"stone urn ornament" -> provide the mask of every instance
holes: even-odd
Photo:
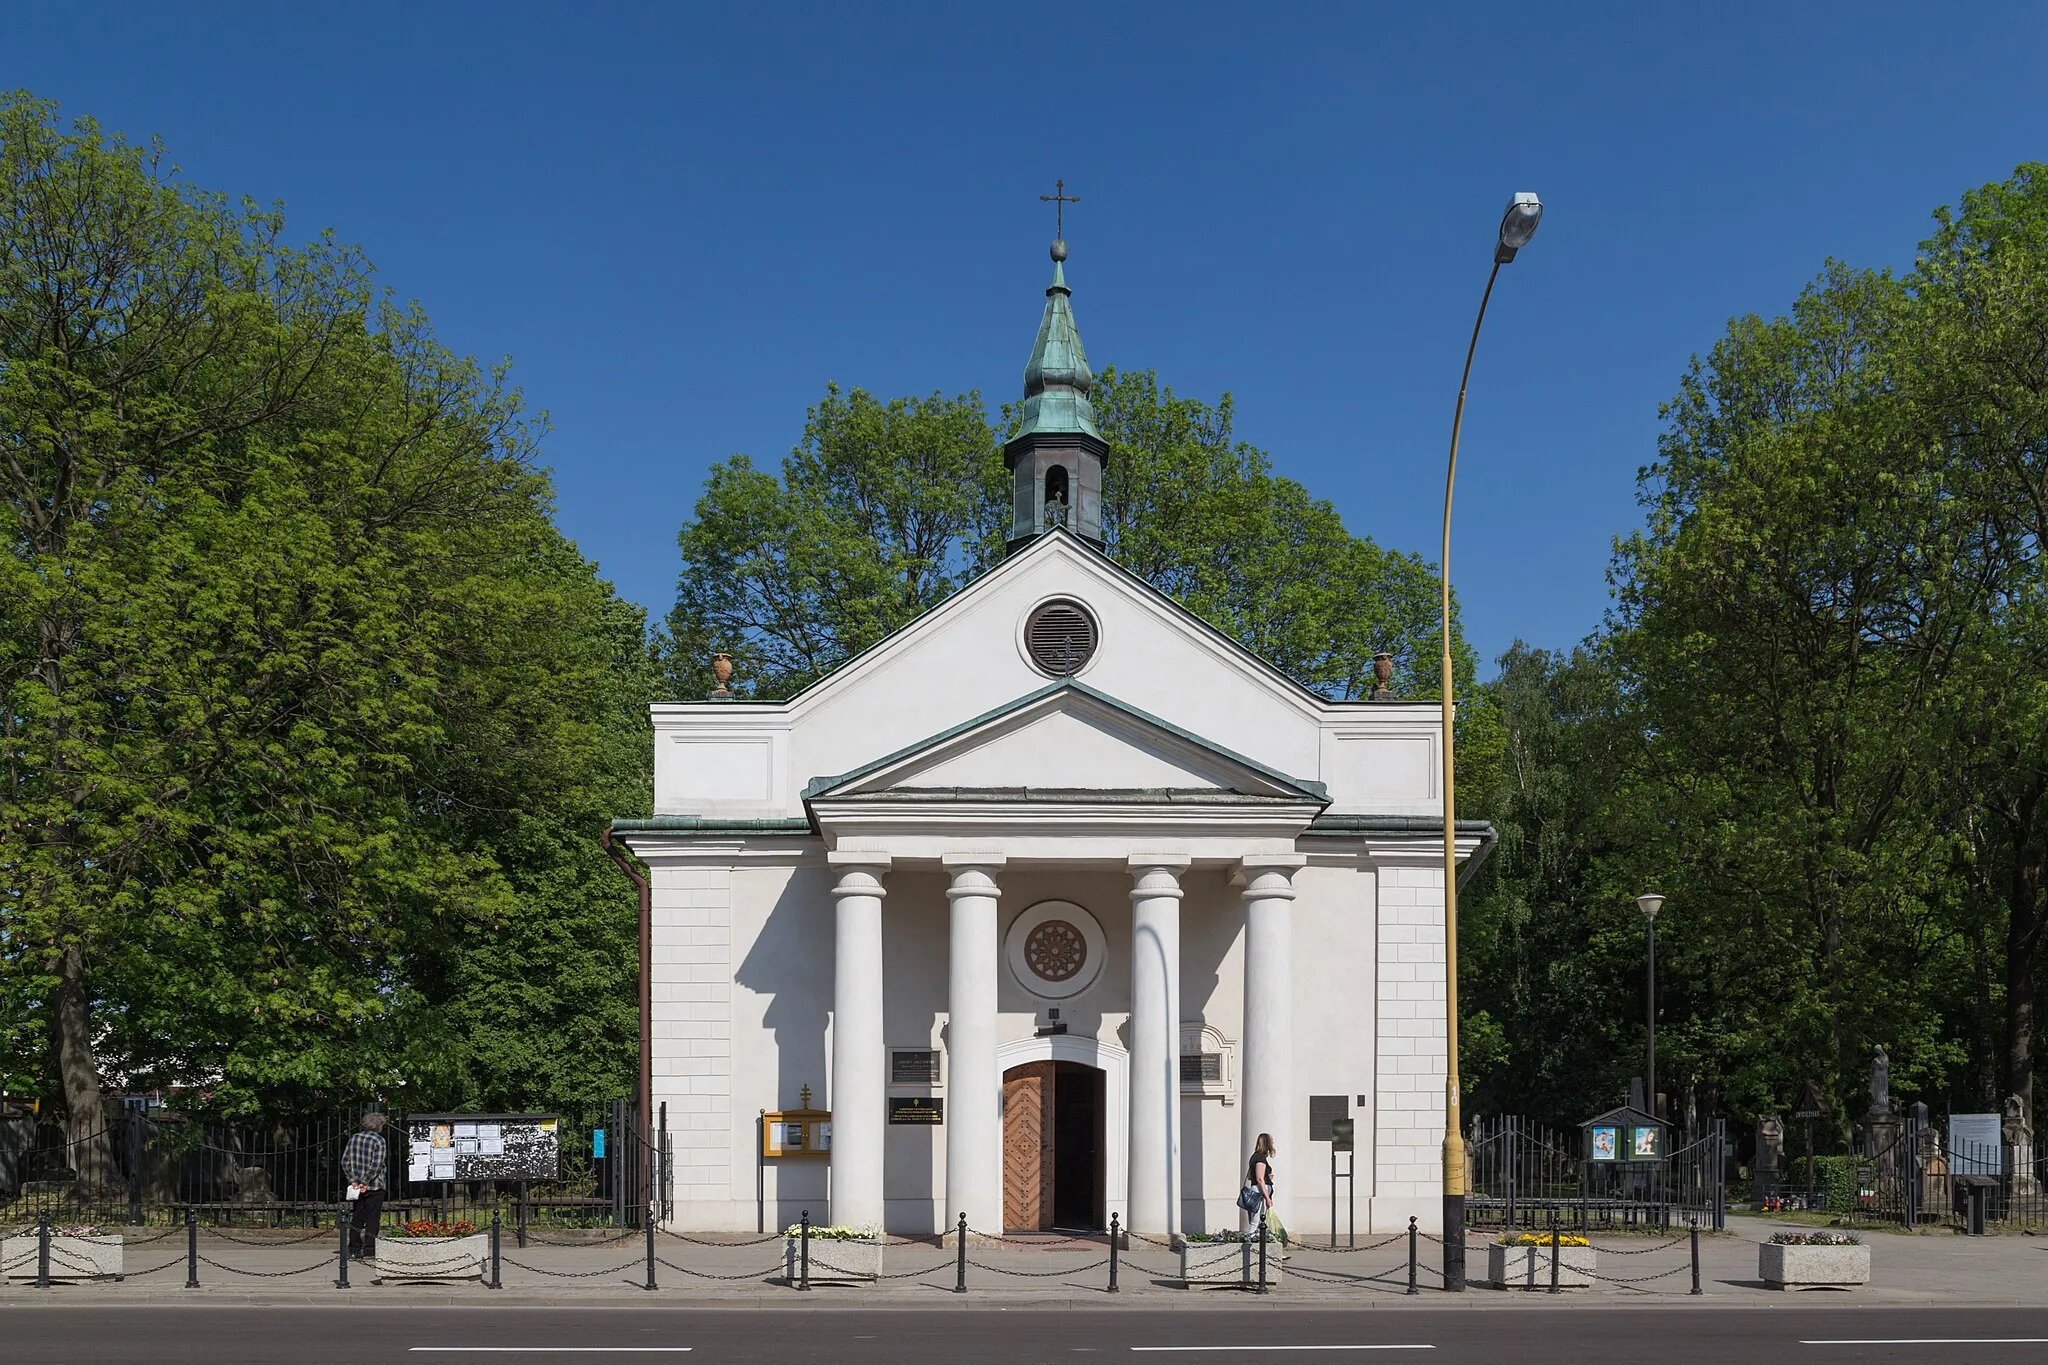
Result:
[[[1373,700],[1391,700],[1394,696],[1390,686],[1393,669],[1393,656],[1385,651],[1373,655],[1373,669],[1376,685],[1373,695]]]
[[[729,653],[719,652],[713,654],[712,669],[716,685],[711,695],[713,699],[727,699],[733,696],[729,684],[734,672],[734,665]]]

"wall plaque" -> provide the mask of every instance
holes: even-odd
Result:
[[[917,1125],[930,1126],[943,1124],[943,1099],[927,1097],[890,1097],[888,1101],[888,1124],[893,1125]]]
[[[1349,1113],[1349,1097],[1345,1095],[1311,1095],[1309,1099],[1309,1140],[1314,1141],[1335,1141],[1334,1126],[1338,1120],[1347,1118]]]

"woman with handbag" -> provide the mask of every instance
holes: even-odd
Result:
[[[1256,1220],[1264,1216],[1271,1239],[1282,1243],[1286,1241],[1285,1229],[1273,1207],[1275,1145],[1270,1133],[1259,1133],[1249,1160],[1244,1184],[1237,1202],[1252,1223],[1249,1232],[1256,1234]]]

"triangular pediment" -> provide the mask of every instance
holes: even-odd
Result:
[[[1232,752],[1075,681],[1062,680],[844,775],[817,780],[806,794],[808,800],[843,800],[915,793],[1110,793],[1184,801],[1259,799],[1326,804],[1320,784],[1298,780]]]

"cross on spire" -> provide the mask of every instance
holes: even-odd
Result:
[[[1080,203],[1080,196],[1064,196],[1064,179],[1056,179],[1056,194],[1052,196],[1039,195],[1041,202],[1054,202],[1056,206],[1056,238],[1063,240],[1063,208],[1065,203]]]

